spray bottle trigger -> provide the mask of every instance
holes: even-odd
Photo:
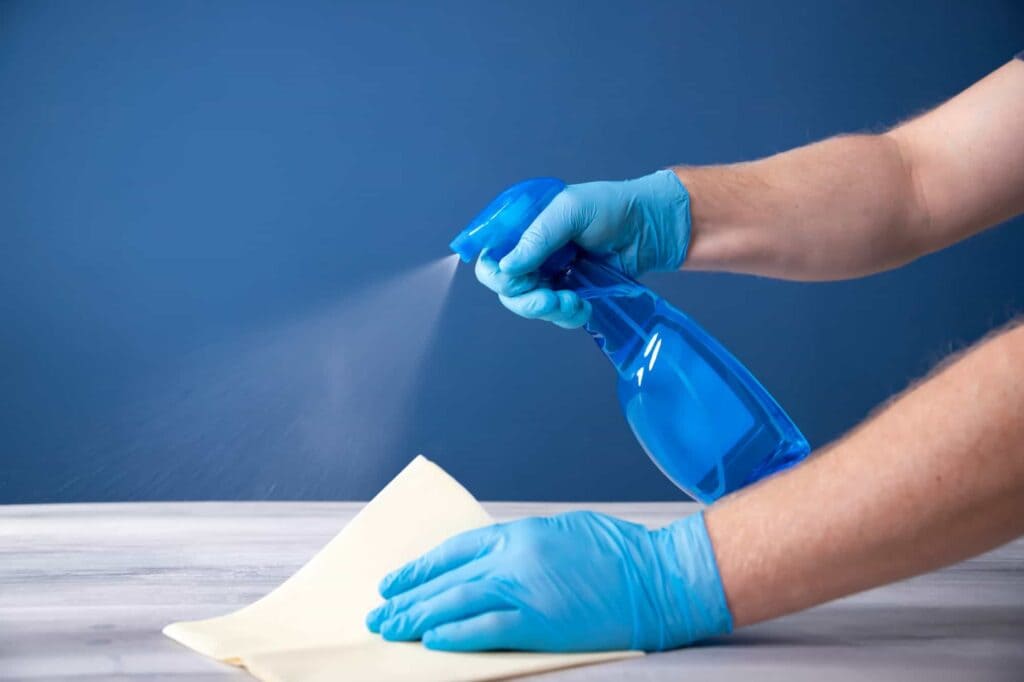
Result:
[[[564,273],[572,264],[578,256],[580,251],[579,247],[573,242],[569,242],[556,251],[543,263],[539,269],[541,276],[548,279],[553,279]]]

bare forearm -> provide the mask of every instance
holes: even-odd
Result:
[[[896,142],[885,136],[850,136],[831,139],[754,162],[715,167],[681,167],[674,170],[690,192],[693,232],[685,267],[701,270],[725,270],[791,279],[818,280],[858,276],[897,265],[914,257],[918,250],[913,238],[926,218],[913,200],[913,187]]]
[[[807,463],[717,504],[705,513],[728,600],[737,626],[764,620],[945,565],[1002,544],[1024,531],[1024,327],[1018,327],[989,340],[917,387],[913,388],[856,431]]]
[[[821,280],[854,277],[888,269],[949,245],[1024,211],[1024,62],[1015,59],[939,107],[884,134],[839,137],[753,162],[715,167],[681,167],[673,169],[690,192],[693,230],[685,267],[700,270],[722,270],[801,280]]]

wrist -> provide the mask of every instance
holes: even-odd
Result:
[[[706,527],[703,513],[696,513],[651,533],[658,558],[659,569],[657,578],[659,593],[660,617],[664,627],[659,648],[663,649],[681,646],[710,637],[730,633],[733,628],[733,619],[727,603],[714,552]]]
[[[757,265],[761,260],[772,258],[773,243],[769,239],[768,231],[763,228],[765,215],[752,213],[746,205],[755,180],[734,167],[695,167],[679,166],[672,169],[673,175],[689,192],[690,230],[690,243],[683,268],[706,271],[747,272],[759,272]]]
[[[691,220],[690,197],[688,189],[672,170],[660,170],[625,183],[631,186],[627,195],[639,198],[638,205],[642,215],[636,217],[652,229],[659,256],[653,258],[650,269],[657,271],[671,271],[679,269],[686,258],[691,236]]]

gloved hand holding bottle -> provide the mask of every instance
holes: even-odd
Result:
[[[485,253],[477,260],[476,275],[480,282],[498,294],[504,306],[523,317],[546,320],[566,328],[576,328],[586,323],[590,316],[590,304],[571,290],[552,290],[537,271],[543,262],[563,245],[573,241],[594,257],[602,259],[632,278],[650,271],[669,271],[678,269],[685,259],[690,237],[690,204],[688,191],[671,170],[662,170],[637,179],[618,182],[592,182],[568,186],[553,199],[528,228],[515,248],[497,262]]]
[[[702,513],[695,514],[656,531],[612,517],[590,512],[575,512],[544,518],[530,518],[462,533],[382,579],[379,591],[388,601],[367,615],[367,626],[388,640],[421,640],[428,648],[453,651],[508,649],[563,652],[617,649],[665,650],[731,631],[732,622]]]

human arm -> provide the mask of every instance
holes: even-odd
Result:
[[[1024,533],[1024,325],[991,338],[896,399],[860,427],[802,465],[727,498],[707,510],[705,516],[729,604],[736,627],[772,618],[855,592],[934,569],[988,550]]]
[[[1024,325],[990,339],[907,392],[855,431],[807,462],[720,501],[702,513],[654,531],[610,517],[583,512],[497,525],[459,535],[384,578],[380,589],[387,602],[367,616],[369,628],[392,640],[422,639],[427,647],[450,650],[517,649],[560,651],[624,648],[668,649],[952,563],[1004,543],[1024,532]]]
[[[1015,59],[940,106],[883,134],[837,137],[752,162],[712,167],[676,167],[675,172],[691,196],[692,236],[685,265],[688,269],[730,271],[801,280],[827,280],[854,277],[892,268],[949,245],[1024,211],[1024,62]]]
[[[900,397],[867,423],[808,462],[718,503],[704,514],[715,561],[699,575],[720,577],[729,618],[671,640],[675,645],[784,614],[948,564],[993,547],[1024,532],[1024,369],[1024,327],[996,336]],[[443,645],[483,648],[562,646],[596,624],[629,622],[629,610],[617,618],[596,618],[599,600],[572,600],[573,590],[547,591],[538,603],[528,598],[537,592],[511,589],[499,596],[528,607],[533,623],[555,623],[550,628],[526,628],[509,622],[509,600],[462,620],[458,598],[435,611],[431,603],[438,593],[410,599],[371,625],[389,637],[405,640],[466,619],[482,625],[487,638],[442,639]],[[913,192],[929,199],[914,198],[915,207],[927,206],[926,231],[909,231],[914,237],[898,236],[874,256],[895,258],[900,245],[916,244],[916,255],[967,235],[1020,209],[1015,187],[978,180],[970,191],[976,200],[949,206],[959,199],[949,188],[976,178],[969,173],[933,160],[915,160]],[[581,546],[543,541],[554,537],[544,524],[533,524],[531,532],[510,536],[492,545],[519,558],[513,562],[496,561],[493,565],[515,569],[496,582],[504,590],[517,584],[605,586],[589,580],[591,564],[610,558],[637,565],[630,552],[616,552],[615,545]],[[734,236],[733,254],[753,258],[751,268],[788,262],[787,276],[813,278],[805,269],[807,261],[765,256],[772,246],[743,241],[744,224],[724,221],[718,237]],[[394,595],[385,587],[389,605],[447,575],[445,594],[477,581],[461,568],[480,558],[474,554]],[[680,602],[689,609],[715,603],[713,590],[684,588]],[[1018,178],[1012,155],[996,154],[985,167],[1007,162],[1009,178]],[[415,621],[384,627],[388,620],[418,605]],[[863,261],[856,258],[832,264],[854,273]],[[611,594],[629,595],[623,571]],[[876,248],[872,240],[852,241],[850,249]],[[821,239],[843,239],[847,235],[828,232]],[[786,225],[769,222],[775,231],[787,232]],[[832,200],[828,184],[818,195]],[[621,628],[613,644],[624,642]],[[906,133],[909,145],[918,134]],[[512,281],[517,275],[497,272]],[[973,131],[983,139],[987,129]],[[695,220],[703,220],[694,205]]]
[[[498,263],[482,256],[476,270],[479,280],[498,294],[502,303],[521,316],[551,321],[566,327],[581,326],[589,317],[588,305],[570,291],[555,291],[537,275],[538,265],[570,239],[633,276],[652,270],[692,269],[729,271],[800,280],[826,280],[856,277],[891,268],[944,247],[1024,211],[1024,62],[1015,59],[937,108],[884,134],[840,136],[753,162],[717,166],[673,168],[677,183],[667,183],[662,173],[631,181],[571,184],[529,227],[515,250]]]
[[[780,473],[717,503],[705,511],[654,531],[608,516],[582,512],[489,526],[460,535],[388,575],[380,585],[386,602],[368,616],[368,627],[391,640],[423,639],[428,647],[451,650],[510,648],[560,651],[611,648],[671,648],[934,569],[1006,543],[1024,530],[1024,325],[990,339],[889,404],[882,412],[802,466]]]

